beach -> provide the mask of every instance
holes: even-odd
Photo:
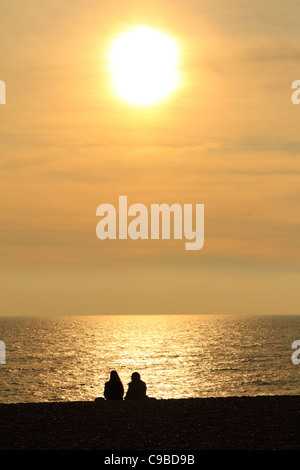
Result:
[[[265,449],[269,450],[300,449],[300,442],[298,430],[300,418],[300,396],[259,396],[257,397],[242,397],[179,399],[159,400],[152,399],[137,401],[108,401],[37,403],[0,404],[0,450],[37,450],[42,449],[73,450],[77,449],[106,450],[248,450]]]

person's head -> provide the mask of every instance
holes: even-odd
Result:
[[[140,380],[140,374],[138,372],[134,372],[131,377],[132,381]]]
[[[110,380],[115,381],[120,381],[119,375],[118,375],[117,371],[114,370],[110,372]]]

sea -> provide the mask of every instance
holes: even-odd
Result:
[[[300,365],[292,363],[292,343],[300,338],[300,316],[166,315],[100,315],[94,316],[28,317],[0,317],[0,339],[6,343],[6,364],[0,365],[0,403],[79,401],[92,401],[103,395],[104,385],[109,378],[110,370],[117,370],[126,390],[132,373],[137,371],[146,383],[148,396],[159,399],[271,395],[298,395],[300,391]]]

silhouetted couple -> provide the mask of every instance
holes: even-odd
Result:
[[[107,400],[123,400],[124,388],[122,383],[117,372],[115,371],[111,371],[110,376],[110,380],[105,383],[104,396]],[[128,389],[124,400],[130,400],[143,399],[148,398],[146,394],[147,387],[145,383],[140,379],[140,375],[138,372],[134,372],[131,377],[131,381],[128,385]]]

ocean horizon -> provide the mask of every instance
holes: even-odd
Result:
[[[294,316],[176,315],[87,315],[83,316],[41,317],[0,317],[0,338],[6,344],[6,365],[0,365],[0,403],[52,402],[57,401],[90,401],[103,395],[104,386],[111,370],[117,370],[126,391],[132,372],[138,371],[147,385],[147,396],[160,399],[272,395],[296,395],[300,393],[299,366],[293,364],[291,358],[293,352],[292,343],[300,337],[300,317]]]

